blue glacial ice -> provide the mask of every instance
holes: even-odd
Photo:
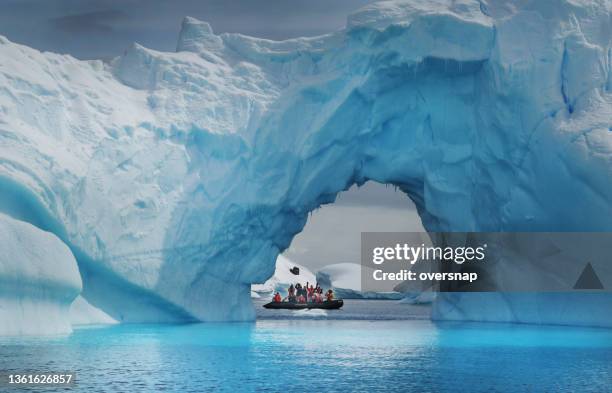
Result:
[[[0,211],[57,235],[75,254],[83,283],[82,298],[119,322],[252,320],[251,283],[263,283],[274,273],[276,257],[304,227],[309,213],[355,183],[372,180],[397,186],[414,201],[427,231],[612,231],[612,51],[609,1],[381,1],[349,15],[345,29],[326,35],[278,42],[232,34],[215,34],[207,23],[190,18],[184,19],[176,53],[157,52],[135,44],[111,62],[80,61],[64,54],[44,53],[0,38]],[[590,322],[593,314],[610,309],[610,295],[601,294],[575,301],[582,306],[579,316],[557,313],[548,303],[565,301],[567,294],[529,295],[517,301],[512,295],[441,295],[434,306],[435,318],[504,320],[545,323]],[[612,325],[610,317],[594,324]],[[529,302],[539,296],[536,310]]]
[[[82,284],[76,260],[67,246],[53,234],[43,231],[32,225],[0,214],[0,288],[0,335],[33,335],[42,333],[53,334],[62,334],[72,332],[69,315],[69,310],[73,300],[81,293]]]

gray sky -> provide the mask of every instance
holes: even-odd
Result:
[[[320,268],[329,264],[345,262],[360,263],[360,246],[361,232],[373,231],[408,232],[419,232],[424,231],[420,218],[412,201],[400,191],[395,191],[394,187],[372,182],[368,182],[359,188],[354,186],[347,191],[340,194],[334,204],[326,205],[312,213],[303,231],[295,237],[290,247],[284,254],[288,258],[309,268],[314,272]]]
[[[235,32],[271,39],[282,39],[323,34],[344,27],[347,15],[372,0],[268,0],[264,1],[248,0],[120,0],[0,0],[0,35],[6,35],[10,40],[42,50],[70,54],[80,59],[111,58],[121,54],[133,41],[157,50],[171,51],[175,48],[181,22],[184,16],[192,16],[210,23],[216,32]],[[412,203],[406,196],[390,187],[370,182],[360,188],[354,187],[342,194],[333,205],[327,205],[313,213],[304,231],[296,237],[286,255],[313,270],[331,263],[359,261],[361,231],[422,231],[422,225]]]
[[[102,58],[112,58],[122,53],[133,41],[153,49],[168,51],[175,49],[181,22],[184,16],[190,16],[209,22],[216,32],[234,32],[271,39],[279,39],[322,34],[345,27],[346,15],[373,0],[231,0],[51,0],[0,0],[0,34],[6,36],[12,41],[28,45],[37,49],[70,54],[81,59]]]

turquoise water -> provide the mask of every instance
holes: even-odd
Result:
[[[48,339],[0,339],[0,371],[76,371],[78,383],[68,391],[89,392],[109,392],[168,391],[175,392],[242,391],[265,392],[289,391],[340,392],[354,391],[431,392],[609,392],[612,372],[612,330],[562,327],[491,324],[435,323],[419,318],[427,314],[427,309],[387,302],[349,302],[348,310],[380,309],[387,318],[353,319],[350,313],[296,313],[293,318],[262,312],[257,323],[170,325],[124,325],[111,327],[78,329],[71,336]],[[390,319],[394,315],[410,314],[418,319]]]

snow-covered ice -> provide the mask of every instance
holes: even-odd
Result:
[[[162,53],[135,44],[110,63],[77,60],[69,56],[42,52],[0,39],[0,211],[54,233],[74,251],[83,280],[83,298],[118,321],[248,320],[254,317],[250,299],[252,283],[263,283],[274,274],[276,259],[305,224],[310,211],[333,200],[340,191],[369,180],[396,185],[413,199],[427,231],[612,231],[612,61],[610,1],[479,1],[406,1],[376,2],[349,16],[346,28],[328,35],[277,42],[234,34],[215,34],[208,24],[186,17],[175,53]],[[487,294],[446,298],[446,293],[437,300],[436,318],[472,318],[486,312],[488,320],[522,320],[521,315],[530,312],[530,297],[542,302],[539,322],[562,323],[580,318],[586,324],[605,310],[610,294],[594,294],[580,311],[561,314],[544,306],[553,298]],[[574,295],[558,294],[555,302]]]
[[[381,292],[363,291],[361,283],[362,274],[372,275],[373,269],[353,263],[339,263],[326,266],[317,271],[316,276],[316,281],[325,289],[329,288],[333,289],[337,298],[352,299],[400,299],[404,297],[404,294],[397,292]]]
[[[272,292],[280,292],[283,297],[287,295],[287,290],[290,285],[298,283],[304,285],[307,283],[315,285],[316,279],[315,275],[310,270],[303,266],[292,261],[283,255],[279,255],[276,261],[275,270],[274,274],[263,284],[253,284],[251,288],[253,292],[260,296],[271,296]],[[295,267],[299,268],[299,275],[295,275],[289,271]]]
[[[116,324],[118,322],[103,311],[89,304],[82,296],[78,296],[73,302],[70,307],[69,314],[70,312],[70,321],[73,326],[92,325],[97,325]]]
[[[28,223],[22,222],[0,213],[0,335],[28,335],[63,334],[72,332],[69,311],[70,305],[80,292],[82,283],[76,261],[68,248],[55,235],[41,230]]]

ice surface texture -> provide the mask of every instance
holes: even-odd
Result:
[[[27,223],[15,220],[0,213],[0,335],[18,335],[63,334],[71,332],[71,326],[68,313],[71,304],[80,292],[82,284],[76,260],[67,246],[51,233],[43,231]]]
[[[612,34],[610,1],[516,1],[411,1],[375,3],[350,15],[345,29],[325,36],[276,42],[233,34],[215,35],[208,24],[186,17],[175,53],[161,53],[136,44],[109,64],[38,51],[0,39],[0,206],[4,212],[55,233],[73,250],[83,277],[83,298],[118,321],[246,320],[254,317],[250,299],[250,283],[263,283],[273,274],[276,257],[305,225],[309,211],[334,200],[338,192],[369,180],[396,185],[414,200],[427,231],[612,231]],[[495,320],[526,320],[563,323],[558,314],[539,306],[536,318],[522,307],[530,301],[490,300],[487,318]],[[434,317],[477,318],[482,309],[477,301],[440,297]],[[597,295],[588,301],[593,313],[609,306],[609,295]]]
[[[78,296],[71,304],[69,313],[70,317],[70,322],[73,326],[92,325],[102,325],[115,324],[118,322],[101,310],[88,303],[82,296]]]

